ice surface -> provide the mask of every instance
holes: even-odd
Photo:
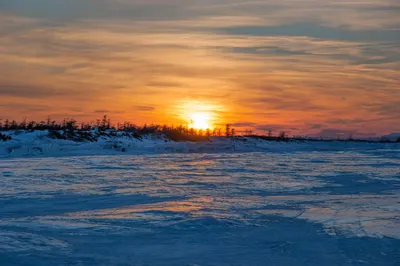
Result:
[[[35,155],[30,153],[28,158],[7,155],[0,162],[0,265],[320,265],[397,265],[400,260],[400,150],[397,144],[268,143],[220,141],[226,149],[203,153],[199,151],[220,147],[213,142],[200,144],[172,143],[156,140],[146,140],[136,146],[142,151],[134,155],[111,152],[118,155],[85,156],[83,151],[76,156]],[[184,150],[173,153],[163,148],[179,146]]]

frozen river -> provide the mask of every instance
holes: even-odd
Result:
[[[49,158],[0,159],[0,265],[325,265],[400,265],[400,153],[398,146],[364,145],[359,149],[278,152],[187,154],[160,154],[113,156],[88,156]]]

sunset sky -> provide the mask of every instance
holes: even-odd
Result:
[[[199,113],[205,115],[213,127],[229,122],[238,128],[264,132],[269,129],[303,135],[310,134],[333,135],[354,133],[360,136],[380,135],[400,131],[400,1],[396,0],[184,0],[0,0],[0,119],[46,119],[48,115],[57,120],[68,116],[81,121],[92,121],[107,113],[115,122],[126,120],[139,124],[150,123],[184,124]]]

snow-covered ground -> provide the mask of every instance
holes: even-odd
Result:
[[[203,153],[258,152],[279,152],[316,151],[331,151],[373,149],[400,149],[400,143],[391,143],[387,144],[377,143],[368,144],[364,143],[348,142],[314,142],[310,141],[302,142],[274,142],[253,138],[240,137],[232,139],[224,137],[211,137],[210,141],[192,142],[175,142],[170,140],[162,134],[145,135],[139,139],[131,136],[127,136],[120,132],[115,137],[109,136],[100,136],[96,142],[85,141],[79,142],[68,140],[49,138],[49,131],[19,132],[11,131],[2,133],[13,138],[12,140],[4,142],[0,140],[0,158],[19,158],[71,156],[108,155],[126,155],[149,154],[172,153]]]
[[[67,140],[49,138],[49,131],[36,131],[34,132],[24,132],[19,134],[14,132],[6,132],[5,134],[12,137],[12,141],[0,142],[0,158],[31,157],[68,156],[91,155],[109,155],[132,154],[177,153],[206,152],[230,152],[238,149],[247,150],[262,149],[265,145],[265,141],[250,140],[245,142],[243,141],[235,141],[222,137],[213,137],[212,141],[194,142],[175,142],[170,140],[161,134],[145,135],[140,139],[129,136],[128,137],[118,133],[119,136],[113,137],[105,136],[99,137],[98,141],[94,142],[79,142]]]
[[[149,138],[142,140],[106,139],[96,143],[77,143],[24,134],[22,138],[0,144],[2,151],[0,162],[0,265],[327,265],[399,265],[400,255],[400,145],[394,144],[328,143],[282,143],[253,140],[237,141],[218,139],[205,143],[174,143],[161,138]]]

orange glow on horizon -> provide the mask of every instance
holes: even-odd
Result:
[[[284,130],[291,135],[339,134],[349,135],[350,131],[360,135],[375,137],[400,131],[399,117],[393,114],[400,113],[398,81],[398,45],[392,35],[398,24],[395,8],[383,18],[380,9],[395,6],[384,1],[354,5],[337,5],[350,16],[343,16],[344,21],[338,21],[331,11],[337,8],[327,0],[311,1],[293,16],[293,5],[283,5],[279,16],[274,16],[274,4],[270,1],[250,1],[247,10],[240,10],[241,5],[234,5],[227,11],[224,0],[216,0],[212,9],[199,9],[198,3],[172,0],[114,1],[111,5],[90,1],[93,8],[120,8],[133,15],[117,17],[106,15],[87,17],[85,12],[74,14],[83,5],[77,0],[64,10],[58,9],[65,4],[55,4],[51,7],[64,12],[62,24],[55,16],[38,17],[35,10],[19,5],[11,5],[14,11],[0,13],[0,22],[2,33],[0,48],[0,122],[29,120],[42,121],[49,117],[58,122],[71,117],[79,122],[94,123],[107,114],[113,124],[128,122],[140,126],[147,124],[178,126],[199,130],[224,128],[228,123],[239,132],[249,131],[258,134],[267,134],[271,130],[277,134]],[[164,4],[179,9],[184,2],[188,15],[183,18],[172,12],[155,19]],[[152,10],[150,18],[135,17],[137,4]],[[309,24],[309,17],[314,16],[322,19]],[[379,31],[383,34],[365,34],[365,30]],[[298,28],[290,28],[298,23],[304,26]],[[376,13],[369,10],[373,6],[377,7]],[[57,50],[48,48],[57,43]],[[321,7],[326,14],[321,17]],[[325,30],[322,34],[314,28]]]
[[[221,118],[218,114],[223,110],[225,110],[225,108],[218,104],[209,102],[196,100],[197,101],[188,100],[190,101],[185,101],[177,104],[176,108],[178,113],[180,117],[183,121],[187,121],[189,127],[200,130],[201,128],[202,130],[209,129],[213,129],[216,125],[222,123]]]

